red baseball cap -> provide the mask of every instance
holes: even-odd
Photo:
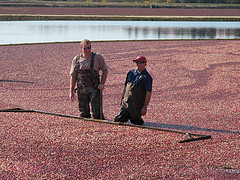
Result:
[[[143,56],[138,56],[137,58],[132,61],[135,62],[142,62],[147,63],[147,61],[145,57]]]

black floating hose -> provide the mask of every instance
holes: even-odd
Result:
[[[110,120],[105,120],[88,118],[84,118],[76,116],[69,115],[56,113],[42,111],[36,110],[32,110],[20,108],[15,108],[13,109],[8,109],[0,110],[0,112],[27,112],[33,112],[37,113],[53,115],[58,116],[72,118],[79,119],[87,121],[91,121],[95,122],[104,123],[115,125],[119,125],[126,126],[135,127],[145,129],[153,129],[153,130],[169,132],[183,134],[187,135],[188,139],[180,141],[179,142],[179,143],[183,143],[188,142],[202,140],[207,139],[211,139],[211,135],[206,135],[193,133],[181,131],[179,131],[167,129],[155,127],[146,126],[142,125],[136,125],[128,123],[115,122]],[[191,137],[193,136],[196,136],[196,138]]]

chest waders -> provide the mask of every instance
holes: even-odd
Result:
[[[126,90],[124,94],[122,102],[120,111],[118,115],[114,118],[114,121],[127,122],[130,118],[131,123],[139,125],[142,125],[144,122],[142,118],[141,117],[141,110],[145,103],[146,91],[142,84],[136,83],[136,84],[129,82],[128,82],[126,86]]]
[[[100,106],[101,101],[100,92],[98,89],[98,85],[100,84],[99,76],[99,72],[94,69],[93,70],[94,64],[94,58],[96,54],[92,52],[92,56],[90,64],[90,69],[86,69],[82,70],[79,67],[79,58],[81,57],[77,57],[78,68],[77,73],[77,89],[79,106],[80,116],[82,117],[91,118],[89,102],[91,104],[92,112],[94,118],[99,119],[100,117],[100,110],[102,106],[102,103]]]

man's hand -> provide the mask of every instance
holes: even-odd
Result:
[[[71,102],[74,102],[76,99],[75,93],[70,93],[69,96]]]
[[[102,91],[103,91],[104,87],[104,84],[99,84],[98,87],[99,90]]]
[[[146,115],[147,111],[147,107],[145,106],[143,106],[142,110],[141,108],[141,113],[143,116]]]

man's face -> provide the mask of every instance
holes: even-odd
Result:
[[[142,62],[136,62],[138,72],[139,71],[140,72],[144,70],[146,66],[146,63]]]
[[[91,54],[91,45],[89,44],[84,44],[81,48],[82,52],[84,57],[88,58]]]

